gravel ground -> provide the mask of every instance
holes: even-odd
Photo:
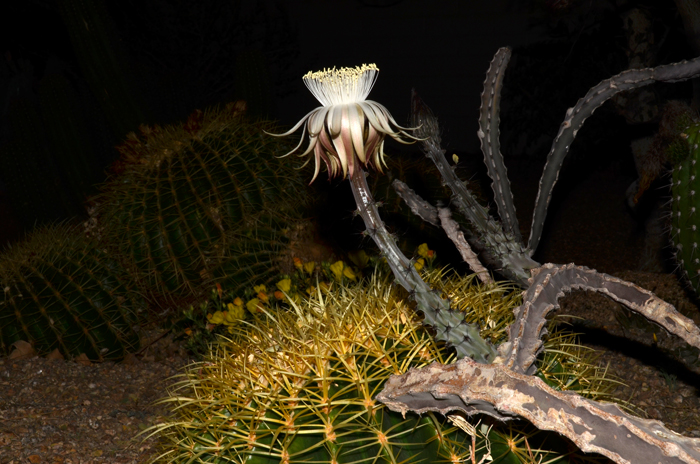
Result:
[[[146,463],[157,453],[155,441],[135,438],[140,431],[164,419],[168,409],[151,404],[164,396],[170,379],[191,361],[178,345],[165,336],[143,352],[120,363],[93,364],[33,357],[29,359],[0,359],[0,463]],[[628,401],[649,417],[664,421],[672,430],[691,436],[700,436],[700,419],[697,412],[700,408],[700,363],[688,356],[683,343],[635,317],[604,297],[586,292],[577,292],[562,299],[560,314],[575,315],[573,330],[581,333],[584,344],[603,351],[602,361],[625,384],[616,391],[617,396]],[[636,271],[644,248],[644,241],[637,224],[627,213],[621,200],[630,181],[613,168],[592,174],[588,179],[566,190],[558,204],[554,204],[538,259],[542,262],[575,262],[634,282],[658,294],[699,323],[700,313],[696,304],[673,275]],[[531,203],[535,193],[532,186],[514,183],[517,205]],[[531,212],[525,207],[519,211],[522,223],[528,224]],[[158,337],[155,332],[145,338]]]
[[[179,372],[189,361],[182,350],[166,336],[137,356],[131,355],[121,363],[91,363],[32,357],[28,359],[0,359],[0,464],[59,463],[70,464],[105,463],[134,464],[147,462],[156,455],[156,444],[154,439],[143,441],[137,434],[155,423],[163,421],[168,412],[166,408],[152,404],[164,396],[171,377]]]

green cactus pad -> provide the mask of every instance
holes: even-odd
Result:
[[[42,355],[57,349],[65,356],[74,357],[84,353],[91,361],[120,360],[126,353],[138,349],[139,339],[132,327],[136,322],[137,311],[142,308],[142,301],[128,290],[122,279],[124,273],[113,258],[96,244],[94,240],[85,237],[78,228],[62,225],[37,229],[26,240],[0,255],[0,283],[4,295],[0,304],[0,354],[8,354],[13,343],[22,340],[32,343],[35,350]]]
[[[217,263],[227,253],[226,233],[251,220],[253,216],[266,209],[282,212],[293,202],[298,208],[305,204],[306,188],[297,172],[287,166],[288,161],[277,158],[291,149],[287,143],[264,133],[275,129],[269,122],[249,122],[242,115],[242,107],[236,104],[204,113],[197,110],[184,125],[152,128],[142,127],[142,137],[131,134],[119,148],[123,158],[113,168],[118,173],[104,188],[100,198],[105,236],[129,262],[139,280],[150,293],[191,293],[198,289],[203,276],[210,274],[212,263]]]

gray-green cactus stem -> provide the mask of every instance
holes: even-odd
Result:
[[[518,243],[522,243],[522,238],[520,232],[506,167],[500,149],[499,133],[500,111],[500,98],[505,70],[512,54],[509,48],[504,47],[499,49],[490,64],[481,97],[478,137],[480,139],[482,152],[489,176],[492,180],[492,187],[500,218],[505,232],[514,238]]]
[[[471,245],[479,252],[486,263],[507,278],[525,287],[530,276],[529,269],[537,267],[541,265],[532,259],[519,237],[505,231],[501,223],[490,216],[487,209],[480,204],[456,174],[445,158],[445,151],[441,148],[438,123],[430,108],[418,97],[417,93],[412,91],[412,125],[418,127],[415,133],[421,138],[425,155],[433,161],[440,173],[444,183],[452,190],[452,202],[470,223],[472,230],[468,239]],[[513,202],[504,167],[499,189],[504,192],[503,201]],[[412,191],[404,195],[397,191],[408,204],[410,197],[418,197]],[[517,229],[517,220],[509,225]],[[488,77],[485,86],[492,81]],[[502,158],[495,162],[502,163]],[[485,91],[488,95],[492,93]]]
[[[585,96],[578,101],[574,107],[568,109],[563,122],[549,152],[543,174],[541,178],[533,216],[528,246],[531,256],[536,249],[540,240],[546,215],[552,192],[564,159],[578,131],[589,116],[606,101],[620,92],[637,88],[656,82],[678,82],[693,78],[700,75],[700,57],[695,59],[652,68],[638,69],[630,69],[603,81],[591,88]]]
[[[486,284],[494,283],[487,269],[481,263],[469,244],[466,240],[456,221],[451,218],[451,211],[445,207],[438,208],[434,207],[420,197],[407,185],[398,179],[394,179],[392,185],[396,192],[405,202],[410,207],[411,211],[425,221],[437,226],[441,226],[456,247],[463,259],[469,266],[473,272],[477,274],[481,281]]]
[[[559,265],[548,263],[534,270],[529,287],[523,295],[523,303],[513,311],[516,318],[509,328],[509,341],[499,346],[499,352],[506,360],[504,365],[515,372],[531,375],[536,373],[535,360],[543,348],[542,338],[546,333],[546,317],[549,312],[560,308],[558,300],[570,291],[580,289],[599,292],[643,316],[681,338],[691,345],[700,348],[700,329],[688,318],[679,313],[674,307],[657,297],[651,292],[635,285],[604,273],[573,264]]]
[[[436,332],[436,339],[443,341],[454,347],[459,358],[467,356],[481,363],[493,362],[497,354],[496,349],[481,337],[477,327],[465,322],[461,311],[451,309],[449,300],[442,298],[439,293],[430,288],[420,276],[412,263],[399,249],[394,238],[390,235],[381,219],[365,178],[366,172],[356,165],[350,177],[352,190],[360,215],[365,222],[366,232],[375,242],[385,257],[396,279],[409,293],[417,303],[417,307],[424,315],[424,323],[434,328]]]
[[[488,365],[478,364],[466,358],[452,364],[446,365],[434,363],[419,369],[414,368],[402,375],[393,375],[376,398],[390,409],[405,414],[408,410],[420,414],[433,411],[446,415],[453,411],[460,411],[467,415],[486,414],[501,420],[523,417],[540,429],[558,432],[571,440],[584,452],[601,454],[619,464],[644,463],[689,463],[700,464],[700,439],[684,437],[668,429],[658,420],[643,419],[626,414],[616,404],[606,404],[586,399],[574,393],[554,390],[538,377],[515,373],[502,365],[494,364]]]

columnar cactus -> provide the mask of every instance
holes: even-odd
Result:
[[[700,123],[696,123],[687,127],[682,133],[687,145],[685,158],[677,162],[672,171],[672,198],[671,237],[675,250],[675,255],[685,277],[696,292],[700,289],[700,248],[700,214],[696,214],[696,208],[700,208],[700,181],[698,160],[700,139]]]

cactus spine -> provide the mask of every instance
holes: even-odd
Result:
[[[470,436],[431,414],[420,416],[409,414],[404,418],[375,401],[375,396],[389,376],[434,361],[449,362],[445,352],[422,327],[405,301],[387,279],[375,277],[365,285],[347,287],[303,301],[291,311],[271,311],[251,324],[241,325],[229,338],[221,339],[208,359],[191,367],[162,402],[172,404],[175,416],[171,422],[156,425],[149,432],[161,434],[166,442],[166,451],[155,461],[174,463],[193,462],[284,463],[317,462],[478,462],[489,450],[494,462],[529,462],[518,457],[526,454],[523,436],[508,436],[507,427],[485,433],[486,427],[476,432],[475,451]],[[431,281],[448,283],[444,290],[470,310],[467,318],[492,318],[488,336],[501,340],[520,296],[510,286],[472,286],[473,278],[446,278],[441,272],[428,277]],[[526,437],[537,459],[544,461],[562,456],[552,451],[550,440],[541,444],[542,434],[533,437],[531,432]],[[473,450],[475,461],[469,458]]]
[[[4,296],[0,304],[0,353],[7,354],[15,341],[22,340],[32,343],[39,354],[46,354],[57,349],[65,356],[75,357],[83,353],[91,360],[119,360],[128,352],[138,347],[139,339],[132,327],[136,322],[137,311],[142,309],[143,302],[131,292],[124,282],[124,273],[115,260],[99,247],[94,239],[87,238],[74,227],[59,225],[37,229],[25,240],[0,256],[0,281]]]
[[[104,188],[100,199],[106,238],[123,255],[147,291],[157,294],[187,295],[196,292],[203,280],[230,255],[230,233],[256,236],[255,232],[238,230],[242,227],[256,227],[256,215],[274,209],[278,219],[274,224],[282,229],[281,219],[292,213],[291,198],[295,201],[295,209],[303,205],[305,188],[296,171],[282,170],[282,162],[276,157],[285,153],[287,145],[264,134],[263,130],[272,128],[268,122],[250,122],[242,116],[242,101],[222,109],[194,113],[184,125],[152,128],[142,127],[142,138],[130,133],[125,143],[119,147],[122,157],[115,170],[119,171]]]

